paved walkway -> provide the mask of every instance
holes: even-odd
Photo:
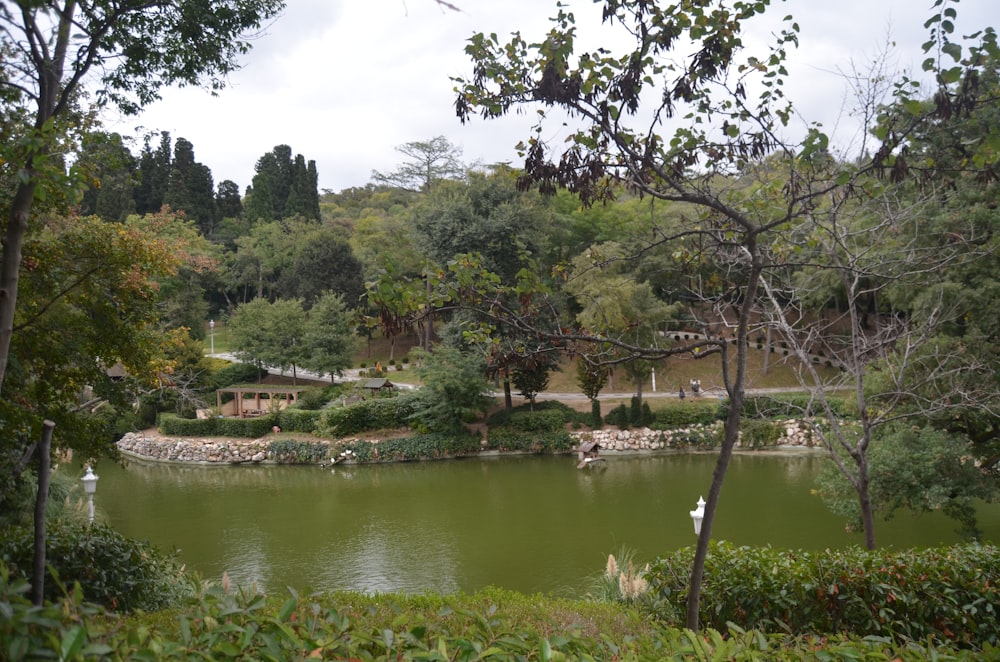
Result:
[[[329,375],[321,377],[313,372],[300,369],[296,370],[296,377],[309,380],[339,382],[362,380],[360,369],[352,368],[346,370],[343,376],[331,381]],[[686,399],[697,401],[725,398],[726,394],[724,388],[711,386],[703,389],[701,396],[694,396],[686,390]],[[546,391],[539,395],[543,399],[566,401],[588,401],[587,397],[581,393],[571,392],[552,392]],[[760,395],[795,392],[802,392],[802,387],[784,387],[780,388],[750,388],[745,390],[748,395]],[[636,391],[600,393],[597,400],[611,400],[630,399]],[[643,398],[679,398],[677,391],[643,391]],[[218,353],[209,356],[233,362],[240,361],[231,353]],[[283,371],[277,368],[268,368],[270,374],[291,377],[291,371]],[[402,388],[411,389],[416,387],[409,384],[396,384]],[[835,390],[849,389],[851,387],[829,387]],[[501,390],[493,395],[503,397]]]

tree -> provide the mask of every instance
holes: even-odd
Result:
[[[169,173],[167,188],[162,202],[176,211],[183,212],[196,223],[202,234],[206,236],[211,235],[214,229],[217,214],[215,209],[214,186],[211,171],[205,165],[195,161],[193,144],[183,138],[178,138],[174,145],[174,156]]]
[[[134,181],[136,177],[136,161],[124,144],[120,135],[100,132],[93,132],[84,136],[81,146],[81,153],[75,166],[87,181],[87,186],[79,206],[79,213],[85,216],[96,215],[108,221],[123,221],[134,212]]]
[[[478,253],[487,267],[499,274],[505,282],[513,282],[518,271],[526,265],[526,257],[536,251],[536,237],[547,224],[548,211],[535,194],[517,191],[513,174],[509,169],[501,169],[490,174],[470,173],[468,183],[448,182],[435,187],[415,209],[412,225],[421,248],[437,264],[445,264],[459,254]]]
[[[63,180],[63,165],[53,158],[54,147],[67,123],[77,114],[81,91],[92,81],[99,101],[113,104],[126,113],[134,113],[153,100],[164,86],[206,84],[215,91],[224,85],[227,74],[238,66],[238,58],[251,48],[246,36],[278,13],[283,6],[282,0],[181,0],[177,2],[127,5],[105,0],[45,0],[0,7],[0,29],[10,47],[3,58],[0,76],[4,114],[25,117],[16,144],[4,147],[4,162],[15,164],[22,174],[12,197],[4,236],[0,277],[0,391],[4,385],[14,327],[23,246],[29,231],[34,202],[48,187]]]
[[[463,353],[456,348],[438,345],[433,354],[418,349],[414,350],[420,363],[415,369],[423,384],[416,394],[419,402],[411,419],[418,426],[431,432],[457,434],[465,431],[464,424],[472,421],[486,412],[492,401],[489,395],[491,389],[484,377],[485,366],[482,359],[472,354]]]
[[[531,361],[516,366],[512,371],[511,378],[516,388],[520,391],[520,395],[528,399],[533,410],[537,395],[547,389],[551,372],[558,367],[549,355],[534,355]]]
[[[375,182],[414,191],[429,192],[435,183],[442,180],[458,180],[465,176],[466,168],[460,159],[462,149],[453,145],[443,136],[438,136],[426,141],[416,141],[397,146],[395,150],[409,159],[391,173],[372,172],[372,178]]]
[[[318,189],[318,176],[314,160],[307,162],[301,154],[293,158],[291,146],[278,145],[257,160],[253,181],[246,194],[245,213],[250,222],[265,221],[279,221],[296,215],[315,221],[320,221]]]
[[[304,342],[306,353],[300,365],[321,375],[328,374],[332,377],[341,374],[353,364],[353,356],[357,345],[352,316],[348,311],[340,294],[327,292],[318,299],[308,311]]]
[[[474,63],[471,77],[457,79],[456,111],[464,123],[476,113],[492,120],[512,111],[538,113],[534,134],[520,145],[525,167],[518,184],[552,194],[561,187],[577,194],[585,205],[612,199],[621,183],[644,197],[683,205],[682,224],[666,227],[654,224],[645,245],[633,247],[629,259],[638,259],[657,246],[683,245],[673,262],[677,271],[692,265],[714,265],[713,282],[704,290],[682,293],[701,300],[700,322],[704,329],[732,327],[734,334],[710,335],[707,340],[663,349],[630,342],[624,337],[540,327],[500,298],[483,294],[492,286],[487,278],[465,303],[493,316],[520,314],[524,332],[564,341],[605,343],[631,358],[649,360],[703,348],[720,355],[729,403],[723,437],[693,563],[687,606],[687,627],[698,628],[700,589],[709,542],[727,468],[738,436],[745,394],[748,339],[761,303],[761,280],[772,264],[781,262],[781,235],[807,218],[833,195],[855,194],[852,184],[872,170],[898,174],[907,163],[902,150],[910,126],[933,119],[930,115],[913,116],[906,125],[888,125],[877,149],[832,175],[823,167],[830,139],[813,124],[802,139],[782,139],[781,134],[794,112],[783,91],[786,51],[797,44],[799,27],[788,16],[766,47],[752,47],[743,40],[744,29],[767,12],[768,2],[659,4],[645,0],[605,0],[602,19],[631,43],[616,54],[608,49],[577,53],[575,16],[560,8],[546,36],[527,40],[515,32],[505,44],[494,34],[473,34],[465,50]],[[962,47],[949,41],[955,10],[939,0],[929,24],[935,31],[929,47],[952,59]],[[962,64],[944,70],[932,56],[926,68],[939,72],[942,110],[959,110],[964,88],[945,89],[961,78]],[[547,123],[565,121],[570,133],[558,145],[545,142]],[[996,48],[995,34],[988,30],[969,62]],[[782,165],[782,177],[771,177],[767,159]],[[905,80],[896,93],[907,95],[916,86]],[[732,368],[728,360],[730,350],[737,354]]]
[[[617,243],[610,243],[593,247],[573,260],[573,268],[563,289],[572,295],[580,309],[576,319],[582,327],[601,334],[625,339],[634,346],[656,348],[665,345],[667,336],[663,332],[668,321],[676,316],[678,307],[657,299],[648,283],[636,282],[624,267],[629,261],[627,255]],[[636,387],[637,406],[641,408],[642,402],[643,384],[654,364],[627,351],[619,357],[612,356],[618,352],[612,348],[602,360],[605,364],[621,363]]]
[[[281,270],[276,290],[280,298],[302,298],[307,309],[326,291],[340,294],[347,305],[355,307],[364,290],[364,283],[362,279],[362,265],[354,255],[351,247],[339,229],[328,226],[317,227],[313,224],[304,223],[300,224],[286,224],[290,231],[289,237],[293,244],[291,263]]]
[[[160,132],[160,143],[155,150],[151,147],[152,136],[147,134],[138,161],[138,183],[135,192],[135,202],[136,212],[140,214],[156,213],[161,210],[169,181],[172,158],[172,142],[169,132]]]
[[[107,223],[95,217],[77,218],[48,217],[24,245],[25,271],[21,283],[21,301],[7,377],[9,390],[17,396],[0,398],[0,509],[4,508],[6,489],[20,486],[37,442],[36,436],[46,420],[56,423],[52,449],[74,449],[83,459],[115,454],[108,417],[91,415],[95,409],[130,411],[136,394],[127,390],[133,385],[148,385],[171,368],[164,358],[172,339],[158,325],[158,283],[170,277],[181,263],[174,245],[131,224]],[[130,379],[114,379],[107,369],[117,365],[122,366]]]
[[[577,383],[582,393],[591,401],[592,420],[592,427],[597,428],[601,426],[602,419],[598,397],[601,390],[607,385],[610,374],[610,370],[604,365],[585,355],[581,355],[577,361]]]

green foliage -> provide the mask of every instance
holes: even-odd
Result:
[[[464,354],[456,348],[440,345],[431,353],[421,353],[421,364],[416,370],[424,385],[414,394],[417,400],[411,419],[415,426],[431,432],[461,434],[465,423],[470,423],[487,411],[492,402],[490,396],[491,386],[485,379],[485,364],[481,357],[471,354]]]
[[[58,599],[78,581],[86,600],[117,611],[154,610],[177,604],[184,598],[189,585],[182,566],[174,556],[167,556],[147,544],[127,538],[108,526],[98,523],[50,522],[47,529],[46,560],[56,575],[46,578],[44,597],[51,602]],[[9,567],[12,578],[27,579],[31,577],[33,554],[33,530],[30,526],[5,530],[0,538],[0,559]]]
[[[596,429],[602,427],[602,418],[600,401],[596,399],[591,399],[591,417],[587,424],[591,427]]]
[[[558,401],[546,401],[536,404],[533,408],[523,405],[509,410],[505,409],[496,412],[487,419],[488,427],[512,426],[522,430],[538,429],[557,430],[568,424],[574,425],[578,424],[582,425],[587,423],[587,416]]]
[[[342,437],[374,430],[390,430],[406,427],[419,402],[411,393],[384,398],[380,397],[367,399],[344,407],[336,407],[323,410],[320,428],[323,434],[338,437]]]
[[[622,430],[629,430],[631,418],[629,406],[621,404],[609,411],[605,418],[605,422],[609,425],[613,425]]]
[[[538,453],[556,453],[572,451],[576,444],[575,439],[567,432],[562,430],[542,431],[529,432],[510,427],[490,428],[487,443],[487,448],[506,452],[514,451]]]
[[[202,419],[191,419],[183,418],[174,414],[164,413],[157,418],[157,429],[161,434],[169,436],[212,436],[220,434],[217,423],[223,419],[212,418]]]
[[[362,463],[370,463],[438,459],[475,455],[481,450],[481,443],[478,437],[473,435],[453,435],[442,433],[433,433],[383,440],[376,443],[366,441],[358,441],[341,445],[340,449],[352,451],[355,461]]]
[[[668,399],[659,402],[654,413],[655,421],[649,426],[655,430],[661,430],[693,425],[708,425],[725,418],[726,409],[725,405],[707,399],[691,400],[693,401],[676,401]]]
[[[776,446],[783,433],[783,428],[773,422],[748,419],[743,419],[740,423],[740,441],[742,447],[755,450]]]
[[[286,439],[270,442],[268,452],[271,459],[278,464],[318,464],[328,459],[330,455],[330,446],[327,442],[302,441],[291,439]]]
[[[301,598],[295,593],[271,596],[210,585],[181,609],[119,619],[73,593],[60,603],[36,608],[27,601],[28,585],[11,576],[0,562],[0,656],[11,662],[50,658],[76,661],[87,659],[185,660],[196,659],[270,660],[302,659],[308,655],[325,659],[378,660],[462,660],[490,659],[615,660],[768,660],[790,662],[804,659],[887,660],[913,661],[931,659],[965,660],[996,659],[1000,650],[991,644],[969,649],[927,640],[899,644],[881,637],[844,636],[839,634],[799,635],[743,629],[731,623],[725,635],[711,628],[698,633],[671,627],[627,605],[520,594],[492,587],[473,594],[434,595],[368,594],[341,592]]]
[[[967,538],[974,539],[980,535],[975,508],[976,501],[995,501],[999,495],[996,479],[977,465],[974,446],[965,437],[940,430],[900,425],[878,429],[868,453],[870,492],[873,514],[888,521],[900,509],[922,512],[940,511],[959,524],[959,533]],[[849,528],[859,528],[861,518],[859,506],[852,487],[831,462],[823,465],[817,479],[818,491],[831,511],[847,519]]]
[[[267,373],[254,364],[239,362],[232,362],[219,369],[211,375],[212,387],[213,389],[230,387],[236,384],[243,384],[257,382]]]
[[[222,436],[252,438],[260,438],[270,433],[278,421],[278,414],[266,414],[265,415],[252,418],[235,418],[231,417],[215,419],[217,434]]]
[[[322,415],[322,411],[299,409],[290,407],[279,411],[277,415],[277,425],[282,431],[289,432],[314,433],[318,428]]]
[[[741,628],[786,629],[796,634],[837,632],[895,640],[956,642],[966,646],[996,645],[1000,632],[1000,549],[994,546],[964,545],[935,549],[898,551],[853,549],[812,553],[737,546],[724,542],[712,544],[706,563],[700,616],[705,626],[725,631],[731,622]],[[688,548],[654,561],[647,576],[654,603],[669,613],[683,613],[693,549]]]

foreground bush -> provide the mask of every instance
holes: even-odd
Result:
[[[910,641],[933,639],[974,646],[997,645],[1000,630],[1000,548],[973,544],[934,549],[897,551],[852,549],[820,552],[791,551],[736,546],[724,543],[713,543],[706,562],[700,617],[704,626],[725,630],[730,622],[744,628],[785,629],[801,634],[845,633],[860,636],[871,635]],[[652,563],[647,579],[658,613],[673,615],[684,613],[693,550],[689,547]]]
[[[927,643],[896,644],[875,638],[803,637],[731,629],[726,636],[711,630],[700,633],[663,626],[634,610],[616,605],[529,596],[491,589],[473,595],[415,596],[338,593],[301,600],[294,593],[286,599],[212,588],[181,610],[119,619],[81,601],[79,594],[72,594],[60,604],[38,608],[28,605],[26,584],[11,580],[0,563],[0,658],[13,662],[44,658],[70,660],[101,659],[183,660],[196,659],[263,660],[322,659],[383,660],[775,660],[834,659],[855,660],[998,659],[999,649],[963,650]]]
[[[82,595],[86,600],[116,611],[154,610],[178,603],[187,592],[189,583],[175,557],[165,555],[149,545],[126,537],[106,525],[98,523],[55,522],[48,525],[46,550],[47,562],[55,572],[58,581],[49,574],[45,579],[44,596],[46,600],[56,600],[77,581],[82,587]],[[30,579],[32,570],[33,550],[33,529],[26,527],[5,530],[0,538],[0,561],[7,565],[12,578]]]

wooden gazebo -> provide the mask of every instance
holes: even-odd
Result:
[[[219,412],[223,413],[222,395],[227,392],[235,395],[235,403],[234,412],[229,415],[245,418],[260,416],[282,408],[292,403],[298,398],[299,394],[308,389],[283,386],[253,386],[249,387],[233,387],[217,389],[217,404]]]

